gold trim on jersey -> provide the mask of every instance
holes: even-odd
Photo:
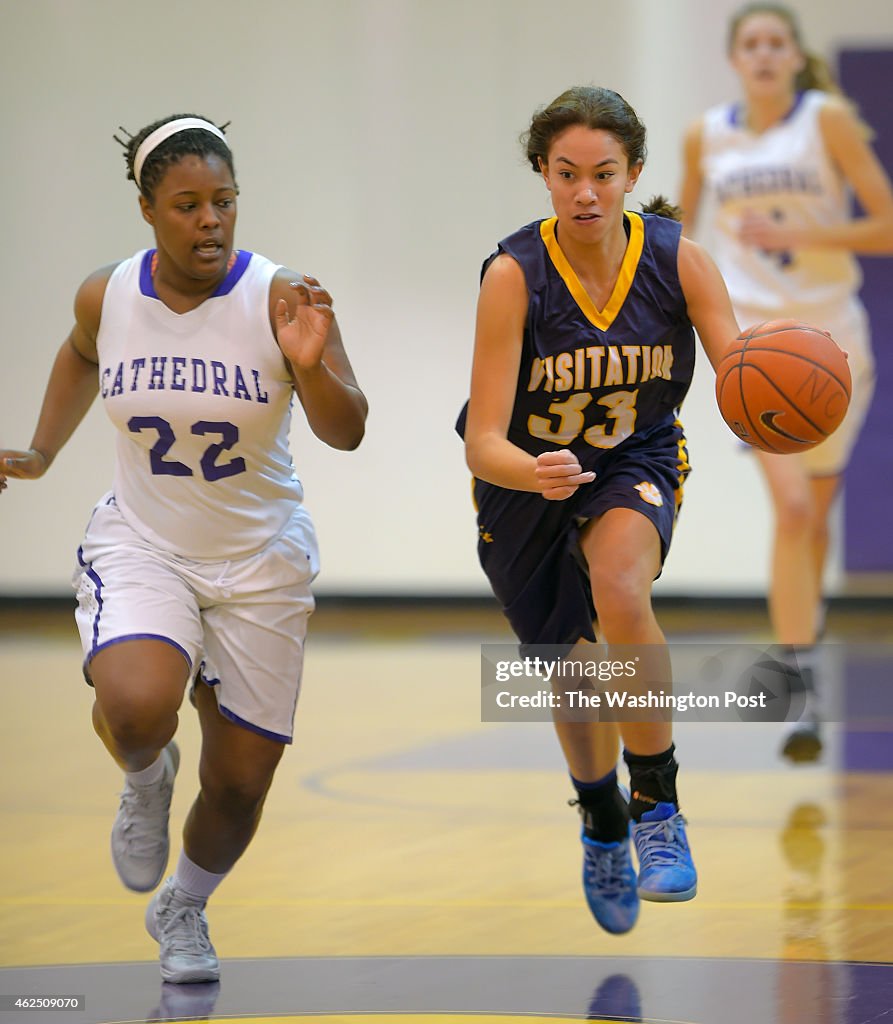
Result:
[[[678,461],[677,465],[678,477],[678,484],[675,490],[675,513],[677,517],[683,502],[685,481],[691,470],[687,449],[687,442],[681,421],[677,418],[674,425],[683,431],[677,443]]]
[[[615,286],[604,309],[598,310],[561,249],[555,234],[556,216],[541,222],[540,234],[552,262],[581,311],[594,326],[603,331],[607,331],[620,311],[631,288],[643,249],[644,239],[644,225],[641,217],[632,211],[623,211],[630,226],[630,236]]]

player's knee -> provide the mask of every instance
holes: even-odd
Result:
[[[815,506],[808,493],[797,491],[782,496],[777,503],[776,512],[777,525],[780,532],[802,536],[806,534],[812,534],[817,525],[817,514]]]
[[[160,749],[168,743],[176,730],[177,715],[175,710],[158,708],[141,701],[133,703],[116,702],[110,707],[101,707],[99,713],[102,724],[119,749],[123,751],[131,751],[151,749]]]
[[[203,795],[218,814],[234,821],[244,822],[254,820],[259,815],[264,803],[267,789],[259,790],[253,787],[239,784],[229,784],[224,786],[213,787],[207,792],[203,787]]]
[[[625,630],[636,629],[638,625],[644,626],[650,619],[652,614],[648,589],[640,584],[635,578],[620,573],[600,572],[595,574],[592,580],[593,595],[597,618],[605,630],[610,631],[613,624],[622,625]]]
[[[827,547],[830,542],[830,531],[827,520],[816,516],[813,522],[811,534],[813,545],[818,546]]]
[[[99,652],[90,662],[89,669],[96,696],[95,724],[100,732],[110,735],[120,750],[128,751],[163,748],[176,731],[178,714],[186,686],[188,667],[181,654],[168,645],[152,641],[132,642],[117,644]]]
[[[643,588],[639,580],[639,574],[628,566],[616,565],[605,559],[602,563],[590,566],[590,579],[594,598],[597,603],[603,606],[613,605],[617,606],[633,604],[639,600]]]
[[[202,797],[219,815],[235,820],[251,820],[259,814],[263,806],[272,778],[252,773],[243,777],[216,777],[212,774],[202,773]]]

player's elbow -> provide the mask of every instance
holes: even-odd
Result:
[[[311,421],[311,428],[317,437],[332,448],[344,451],[352,451],[358,448],[365,435],[365,413],[358,412],[354,415],[340,417],[336,420]]]
[[[362,419],[342,431],[337,444],[333,445],[343,451],[352,451],[357,449],[365,436],[365,420]]]
[[[342,446],[342,450],[349,451],[357,450],[365,435],[365,429],[364,427],[347,439]]]
[[[465,458],[466,464],[473,476],[480,477],[483,475],[482,468],[484,464],[477,446],[473,442],[466,441],[465,450]]]
[[[465,443],[465,454],[466,464],[473,475],[478,478],[487,479],[492,460],[490,456],[492,449],[491,439],[486,435],[474,435],[466,436]]]

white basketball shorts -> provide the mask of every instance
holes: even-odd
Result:
[[[313,523],[303,506],[297,506],[287,529],[260,552],[239,560],[212,563],[190,560],[153,547],[126,523],[112,495],[106,495],[92,512],[72,582],[78,598],[76,617],[84,654],[84,676],[90,682],[89,663],[101,649],[130,640],[153,638],[168,643],[184,655],[193,684],[211,685],[223,716],[244,727],[281,743],[291,743],[295,709],[300,688],[307,623],[315,605],[310,586],[320,567]]]

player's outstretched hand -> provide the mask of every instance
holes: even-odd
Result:
[[[7,487],[7,477],[22,479],[36,479],[42,476],[47,468],[47,463],[43,454],[35,449],[30,449],[26,451],[8,450],[0,450],[0,493]]]
[[[309,370],[316,368],[321,362],[325,344],[334,316],[331,295],[319,284],[318,280],[308,275],[303,275],[303,280],[290,283],[296,294],[296,301],[293,318],[289,313],[290,304],[281,298],[275,306],[276,335],[282,352],[296,368]]]
[[[542,453],[538,456],[535,473],[543,497],[549,500],[565,500],[575,493],[581,485],[592,482],[595,478],[595,473],[591,471],[584,472],[575,455],[568,449]]]

